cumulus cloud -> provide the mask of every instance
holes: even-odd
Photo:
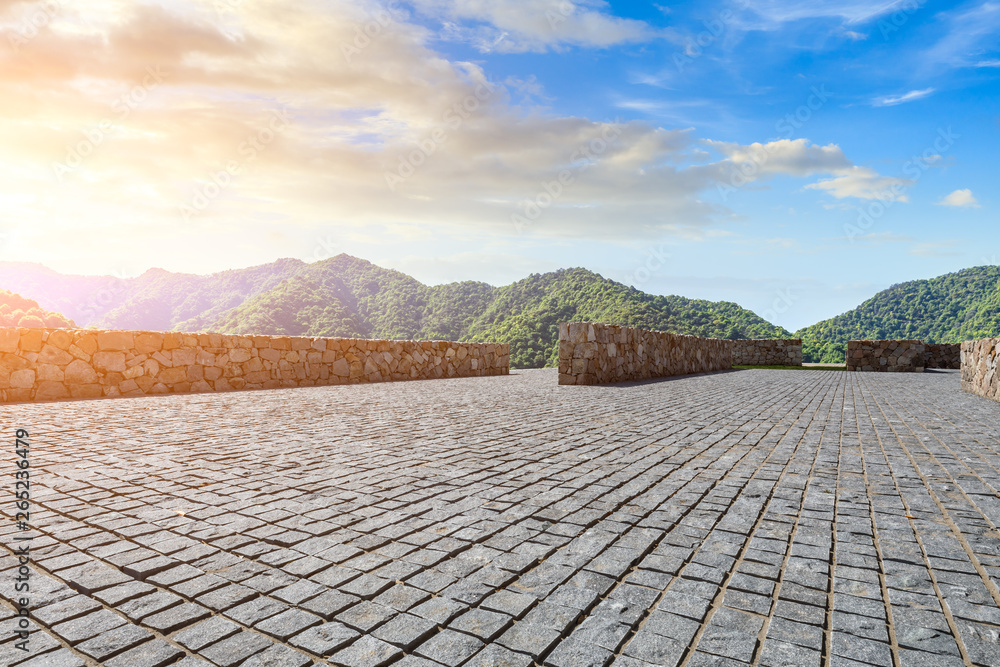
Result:
[[[445,36],[470,43],[485,52],[542,52],[563,46],[574,46],[604,48],[618,44],[643,41],[655,37],[655,31],[645,22],[613,16],[606,11],[608,3],[598,0],[414,0],[414,5],[423,13],[448,20],[445,26]],[[473,25],[462,23],[472,21]]]
[[[747,182],[764,180],[779,175],[803,178],[819,175],[826,175],[830,177],[804,187],[824,191],[838,198],[880,199],[888,201],[908,201],[902,188],[913,184],[911,180],[882,176],[871,168],[854,165],[837,145],[817,146],[805,139],[785,140],[744,145],[709,140],[705,142],[724,155],[726,159],[717,165],[728,170],[730,184],[735,180]]]
[[[833,144],[822,146],[813,145],[806,139],[788,140],[784,139],[764,144],[757,142],[746,146],[737,144],[709,140],[705,142],[724,155],[729,162],[736,164],[750,163],[759,165],[758,174],[763,175],[783,174],[798,177],[806,177],[819,173],[832,173],[852,167],[850,162],[839,147]]]
[[[937,205],[962,208],[979,208],[978,200],[974,197],[970,189],[957,189],[940,200]]]

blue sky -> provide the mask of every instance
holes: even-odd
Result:
[[[502,285],[536,272],[580,265],[649,292],[736,302],[791,330],[844,312],[891,284],[1000,261],[995,223],[995,157],[1000,147],[1000,2],[689,2],[657,4],[568,0],[444,0],[258,3],[229,0],[119,3],[109,0],[86,16],[40,2],[0,2],[0,28],[10,49],[0,55],[5,114],[0,117],[0,196],[4,259],[38,260],[60,271],[135,275],[153,266],[201,273],[264,263],[286,255],[312,261],[344,251],[404,271],[427,283],[476,279]]]
[[[482,59],[487,72],[532,81],[538,90],[536,101],[553,113],[603,119],[636,119],[667,128],[690,128],[694,137],[744,144],[787,138],[840,147],[853,163],[916,182],[904,189],[909,202],[895,202],[871,223],[859,216],[873,201],[847,197],[841,200],[804,187],[815,180],[784,176],[732,192],[703,193],[709,201],[731,210],[707,231],[724,235],[666,235],[660,240],[671,260],[644,282],[644,260],[652,256],[642,245],[609,253],[602,245],[586,251],[587,266],[648,291],[736,301],[759,312],[770,311],[776,321],[792,330],[848,309],[892,283],[933,276],[971,266],[1000,263],[992,196],[996,175],[991,167],[999,145],[1000,5],[985,3],[765,3],[695,2],[660,4],[613,2],[605,6],[607,14],[642,21],[660,37],[600,50],[565,46],[540,53],[483,53],[471,45],[442,42],[438,47],[456,58]],[[962,206],[937,205],[951,192],[970,189],[977,204]],[[950,130],[955,142],[943,152],[933,143]],[[927,168],[919,158],[929,149],[943,158]]]

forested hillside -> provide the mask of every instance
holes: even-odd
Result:
[[[918,339],[934,343],[954,343],[976,339],[1000,336],[1000,266],[984,266],[969,269],[928,280],[913,281],[895,285],[879,293],[853,310],[798,331],[795,335],[804,339],[806,361],[843,362],[847,341],[870,339]]]
[[[73,328],[75,324],[60,313],[49,311],[40,307],[37,302],[7,290],[0,289],[0,326],[8,326],[32,328]]]
[[[134,279],[86,279],[76,284],[76,300],[97,305],[80,311],[87,318],[81,324],[106,328],[407,339],[487,340],[510,343],[514,367],[539,367],[555,364],[559,322],[587,320],[705,336],[735,338],[789,336],[787,332],[733,303],[701,301],[675,296],[655,296],[606,279],[582,268],[535,275],[501,288],[470,281],[429,287],[409,276],[345,254],[311,264],[293,260],[202,276],[153,269]],[[54,302],[62,299],[62,282],[72,282],[73,277],[63,277],[37,265],[19,265],[15,271],[0,266],[0,277],[33,287],[39,299]],[[92,291],[81,290],[80,284],[92,285]]]
[[[710,337],[745,338],[789,337],[793,335],[732,302],[717,302],[649,294],[580,268],[537,274],[501,288],[474,281],[428,286],[405,274],[346,254],[313,264],[288,258],[264,265],[206,275],[179,274],[153,268],[136,278],[61,275],[40,265],[0,263],[0,286],[37,299],[38,303],[9,293],[0,310],[0,323],[20,323],[22,319],[33,326],[66,326],[71,316],[81,326],[108,328],[377,338],[494,341],[511,343],[513,367],[538,367],[555,365],[559,322],[594,321]],[[985,266],[935,278],[894,285],[849,312],[798,331],[794,336],[803,338],[805,361],[843,363],[847,340],[912,337],[930,342],[954,342],[1000,335],[1000,266]]]
[[[512,344],[512,363],[522,367],[538,367],[555,364],[557,359],[558,324],[567,321],[593,321],[694,335],[724,338],[758,338],[787,337],[789,333],[733,303],[686,299],[682,297],[652,295],[607,279],[584,269],[568,269],[550,273],[532,275],[507,287],[499,288],[487,309],[473,324],[470,330],[473,340],[501,340]]]
[[[400,272],[384,269],[365,261],[344,255],[308,266],[293,278],[227,312],[209,327],[214,330],[241,333],[273,333],[307,335],[495,341],[511,343],[514,367],[541,367],[555,364],[557,357],[558,323],[566,321],[596,321],[698,335],[735,338],[785,336],[789,334],[736,305],[650,295],[580,268],[535,275],[502,288],[472,281],[428,287]]]

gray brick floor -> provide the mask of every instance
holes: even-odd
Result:
[[[34,557],[30,597],[34,631],[27,654],[15,649],[14,584],[13,495],[5,489],[0,507],[0,665],[223,666],[512,666],[779,665],[898,666],[1000,665],[1000,404],[962,393],[954,371],[907,375],[758,370],[604,387],[558,387],[554,371],[526,371],[505,377],[255,392],[1,406],[7,439],[4,484],[13,488],[13,430],[26,427],[32,434]]]

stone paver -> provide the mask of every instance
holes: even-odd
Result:
[[[960,392],[956,371],[908,375],[753,370],[599,387],[557,386],[554,370],[491,378],[0,406],[6,424],[31,431],[32,637],[28,654],[15,648],[16,528],[10,519],[0,526],[0,663],[14,665],[319,665],[483,666],[816,665],[999,665],[1000,649],[1000,404]],[[0,514],[13,520],[14,504],[7,501]]]

